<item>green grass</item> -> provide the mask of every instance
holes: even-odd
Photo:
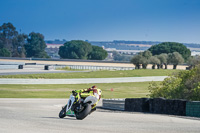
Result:
[[[67,67],[60,68],[56,68],[56,70],[70,70],[70,67],[66,66]]]
[[[70,95],[72,90],[77,90],[91,87],[93,84],[73,84],[69,85],[1,85],[0,88],[0,98],[69,98]],[[104,98],[133,98],[148,97],[145,95],[149,94],[148,87],[148,86],[150,82],[136,82],[132,83],[111,83],[95,84],[95,85],[103,91],[102,96]],[[111,92],[111,88],[115,89],[113,90],[115,91]]]
[[[98,71],[84,72],[66,73],[54,73],[40,74],[36,74],[12,75],[4,75],[0,76],[0,78],[32,78],[39,79],[37,78],[52,79],[61,79],[82,78],[105,78],[122,77],[136,77],[153,76],[167,76],[172,73],[175,72],[182,71],[180,70],[170,70],[158,69],[154,70],[150,69],[143,69],[139,70],[135,70],[117,71]]]

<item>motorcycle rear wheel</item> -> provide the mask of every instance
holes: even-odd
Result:
[[[83,110],[81,112],[77,112],[75,113],[76,117],[76,119],[81,120],[83,120],[91,111],[91,105],[87,103],[83,106],[85,106]]]

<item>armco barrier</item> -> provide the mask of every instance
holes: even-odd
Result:
[[[109,109],[120,110],[125,110],[124,106],[125,108],[125,99],[103,99],[103,108]]]
[[[187,102],[186,105],[186,116],[199,117],[200,117],[200,101],[194,101],[192,102]]]
[[[18,69],[18,65],[0,65],[0,70],[5,70],[14,69]]]
[[[69,67],[71,69],[75,69],[90,70],[134,70],[134,67],[121,67],[107,66],[95,66],[81,65],[55,65],[55,68],[60,68]]]

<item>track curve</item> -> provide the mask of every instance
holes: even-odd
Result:
[[[63,119],[58,118],[58,114],[61,108],[61,106],[65,104],[67,100],[65,99],[10,99],[2,98],[0,101],[0,132],[5,133],[42,133],[56,133],[54,132],[63,133],[69,132],[78,133],[90,133],[88,132],[97,133],[105,133],[109,132],[122,133],[156,133],[189,133],[187,132],[199,133],[200,129],[200,119],[195,120],[191,118],[185,117],[180,117],[164,115],[137,113],[124,112],[104,110],[100,109],[93,113],[83,120],[77,120],[73,117],[67,117]]]

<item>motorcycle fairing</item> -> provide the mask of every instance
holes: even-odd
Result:
[[[84,100],[84,103],[91,102],[89,101],[93,102],[90,104],[93,105],[97,103],[98,101],[99,100],[95,97],[93,96],[89,96],[85,98],[87,99]]]

